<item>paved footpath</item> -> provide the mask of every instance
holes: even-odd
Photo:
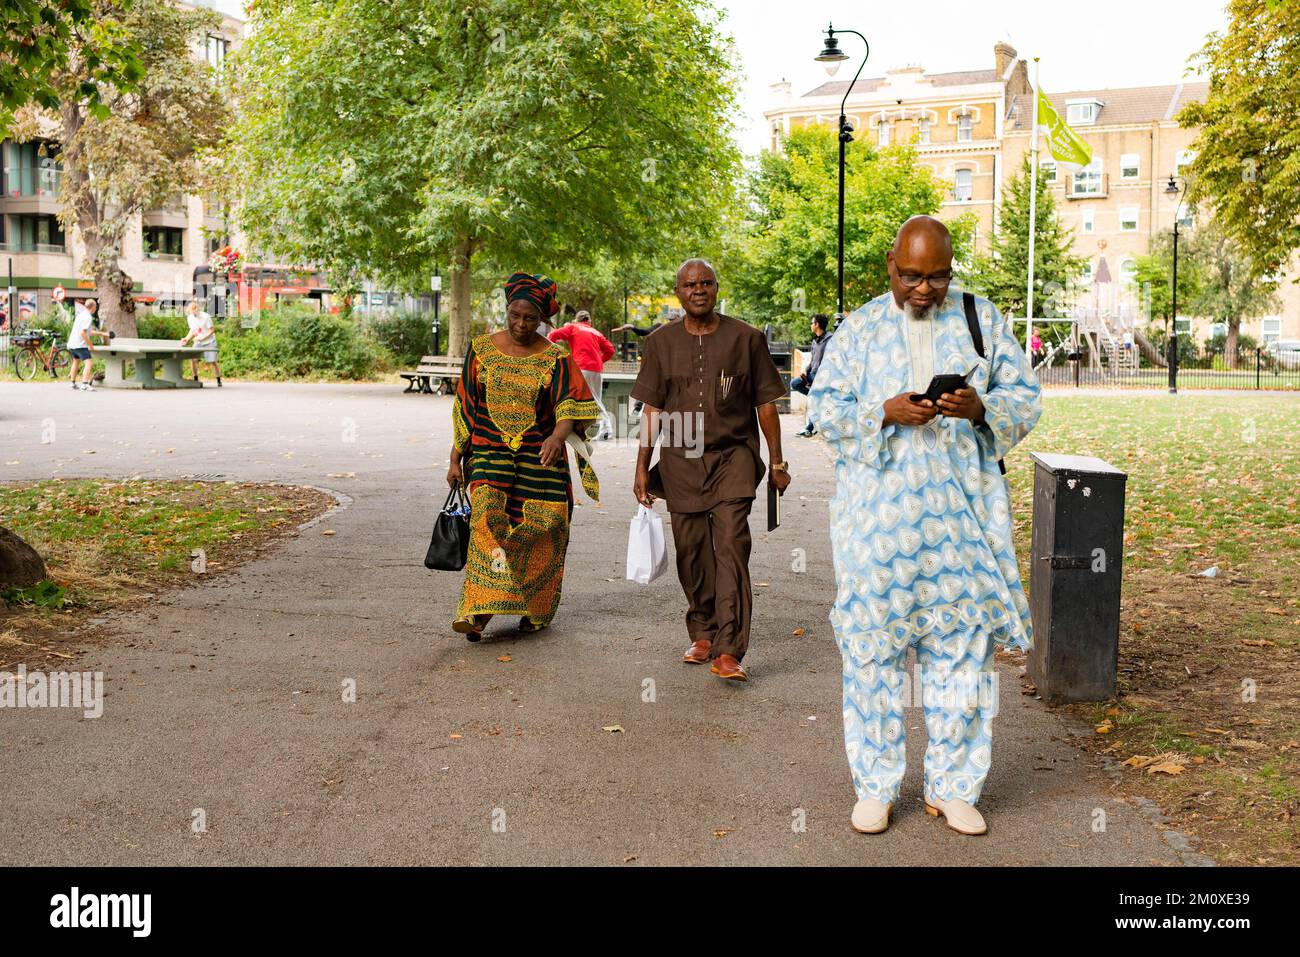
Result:
[[[648,587],[623,580],[634,448],[604,444],[596,460],[606,500],[577,508],[560,613],[549,632],[524,638],[500,621],[477,646],[449,631],[460,576],[426,571],[421,563],[433,514],[444,498],[451,400],[403,393],[398,386],[239,384],[180,393],[112,391],[81,394],[64,385],[0,383],[0,478],[204,476],[317,485],[344,493],[351,502],[249,564],[109,620],[118,637],[90,648],[71,668],[103,671],[108,689],[103,717],[90,721],[69,710],[0,710],[0,864],[1184,864],[1156,824],[1111,791],[1108,777],[1060,739],[1071,728],[1021,691],[1015,664],[1003,664],[993,767],[981,805],[992,826],[988,838],[962,838],[925,814],[920,801],[921,711],[909,710],[909,770],[896,822],[885,836],[858,836],[847,822],[854,799],[842,743],[839,658],[827,620],[833,585],[826,510],[834,479],[824,444],[794,437],[796,417],[784,420],[794,482],[774,534],[754,515],[755,626],[748,684],[724,684],[702,667],[683,665],[685,601],[671,573]],[[206,816],[207,833],[191,832],[196,808]],[[346,679],[356,680],[357,702],[342,700]],[[806,571],[794,572],[793,549],[806,551]]]

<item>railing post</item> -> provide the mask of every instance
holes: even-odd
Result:
[[[1256,353],[1256,388],[1258,391],[1261,387],[1261,350],[1258,346],[1255,351]]]

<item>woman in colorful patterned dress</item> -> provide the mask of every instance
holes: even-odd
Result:
[[[581,439],[598,416],[597,407],[581,373],[569,354],[536,332],[540,323],[558,311],[554,281],[517,272],[506,282],[507,330],[474,338],[467,352],[453,410],[454,441],[447,478],[449,485],[465,484],[471,500],[471,534],[463,586],[452,629],[477,642],[492,615],[519,615],[519,631],[533,632],[549,626],[559,602],[573,500],[566,448],[571,433]],[[594,501],[598,496],[596,476],[582,455],[577,456],[583,487]]]

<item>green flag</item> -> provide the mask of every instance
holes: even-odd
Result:
[[[1086,167],[1092,158],[1092,150],[1061,117],[1051,104],[1040,88],[1037,94],[1038,98],[1037,123],[1046,127],[1047,146],[1053,158],[1059,162],[1075,164]]]

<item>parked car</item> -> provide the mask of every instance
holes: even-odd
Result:
[[[1300,369],[1300,340],[1275,340],[1266,344],[1264,348],[1265,354],[1277,363],[1279,368],[1288,369]]]

